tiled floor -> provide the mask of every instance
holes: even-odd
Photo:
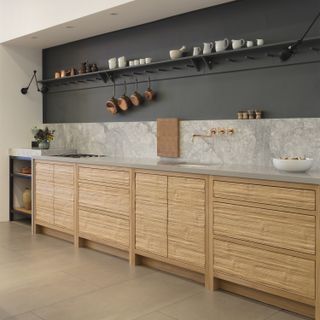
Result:
[[[41,319],[56,320],[102,320],[111,319],[123,320],[127,319],[146,320],[168,320],[172,319],[187,320],[298,320],[303,318],[257,302],[219,291],[212,293],[206,291],[202,286],[186,280],[143,267],[137,267],[134,273],[130,270],[127,262],[119,259],[86,249],[74,249],[72,244],[41,235],[31,237],[28,227],[15,223],[0,223],[0,320],[6,319],[17,320],[37,320]]]

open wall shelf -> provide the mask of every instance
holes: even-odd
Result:
[[[124,79],[126,79],[128,84],[134,83],[137,78],[139,82],[145,82],[147,77],[151,77],[151,81],[157,81],[212,74],[226,73],[279,67],[302,64],[320,62],[320,38],[307,38],[298,49],[297,53],[290,58],[287,62],[282,62],[279,57],[279,52],[284,48],[294,43],[296,41],[288,41],[247,48],[243,48],[234,50],[230,49],[221,52],[217,52],[207,55],[187,56],[174,60],[164,60],[142,65],[113,69],[108,69],[56,79],[50,79],[38,81],[48,89],[48,93],[53,92],[88,88],[100,86],[111,86],[114,81],[121,86]]]

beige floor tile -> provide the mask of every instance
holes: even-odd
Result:
[[[33,311],[42,318],[48,320],[56,320],[64,318],[70,320],[86,320],[117,319],[121,320],[134,319],[141,315],[147,314],[176,301],[178,301],[199,292],[204,291],[203,287],[194,283],[169,275],[160,272],[148,275],[113,286],[102,289],[98,291],[52,305],[48,307]]]
[[[217,291],[212,293],[208,292],[203,292],[167,307],[160,309],[161,312],[169,316],[171,316],[179,320],[226,320],[263,320],[275,313],[278,312],[278,309],[253,301],[220,291]]]
[[[175,320],[175,318],[167,316],[162,313],[158,312],[153,312],[151,313],[137,318],[134,320]]]
[[[15,287],[4,291],[2,290],[0,294],[0,319],[4,319],[10,316],[18,315],[40,307],[50,305],[54,303],[89,292],[97,289],[98,288],[86,282],[60,272],[49,276],[44,276],[36,278],[29,282],[25,282],[20,285],[16,285]]]
[[[269,318],[265,319],[268,320],[310,320],[310,318],[308,318],[284,311],[279,311],[281,312],[278,312],[274,315]]]
[[[32,313],[25,313],[20,315],[19,315],[5,319],[6,320],[42,320],[41,318]]]

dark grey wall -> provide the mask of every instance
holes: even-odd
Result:
[[[178,117],[182,119],[211,119],[234,118],[237,110],[255,107],[266,110],[266,116],[275,118],[290,117],[320,117],[320,63],[314,63],[278,68],[210,75],[200,77],[155,82],[154,88],[159,94],[158,101],[136,108],[130,112],[121,115],[113,116],[105,111],[105,102],[112,94],[112,88],[100,88],[48,94],[44,96],[44,121],[49,123],[70,122],[142,121],[147,120],[154,120],[158,117]],[[124,55],[129,58],[151,56],[155,60],[167,59],[169,49],[179,47],[184,44],[190,48],[205,41],[210,41],[225,38],[244,38],[249,39],[264,38],[267,43],[297,39],[320,9],[320,0],[242,0],[235,2],[190,13],[156,22],[43,50],[43,70],[44,78],[52,78],[55,71],[73,66],[78,67],[82,61],[88,60],[97,63],[101,68],[105,68],[107,59],[111,57]],[[320,23],[318,22],[308,36],[320,36]],[[141,85],[142,92],[146,85]],[[130,86],[129,91],[134,89]],[[119,94],[123,93],[121,88]]]

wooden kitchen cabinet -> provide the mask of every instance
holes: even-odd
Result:
[[[140,173],[136,173],[135,213],[136,225],[136,231],[135,248],[164,257],[167,257],[168,253],[167,242],[167,224],[168,216],[167,193],[167,183],[168,179],[166,176]]]
[[[35,166],[35,224],[42,225],[59,229],[59,231],[63,231],[73,234],[74,224],[75,196],[75,185],[74,181],[75,177],[75,167],[73,164],[55,163],[51,163],[36,161]]]
[[[195,266],[204,268],[205,264],[205,226],[206,204],[206,181],[202,179],[179,177],[168,177],[168,258],[182,261]]]
[[[78,188],[78,208],[79,234],[80,238],[89,240],[112,247],[127,251],[129,250],[130,218],[131,205],[130,176],[130,171],[125,169],[91,166],[85,166],[79,165]]]
[[[160,260],[177,265],[183,266],[188,269],[204,272],[205,262],[205,231],[206,209],[206,179],[196,178],[189,176],[185,177],[139,172],[136,176],[135,213],[136,227],[136,232],[135,247],[142,256],[145,253],[149,253],[159,256]]]

